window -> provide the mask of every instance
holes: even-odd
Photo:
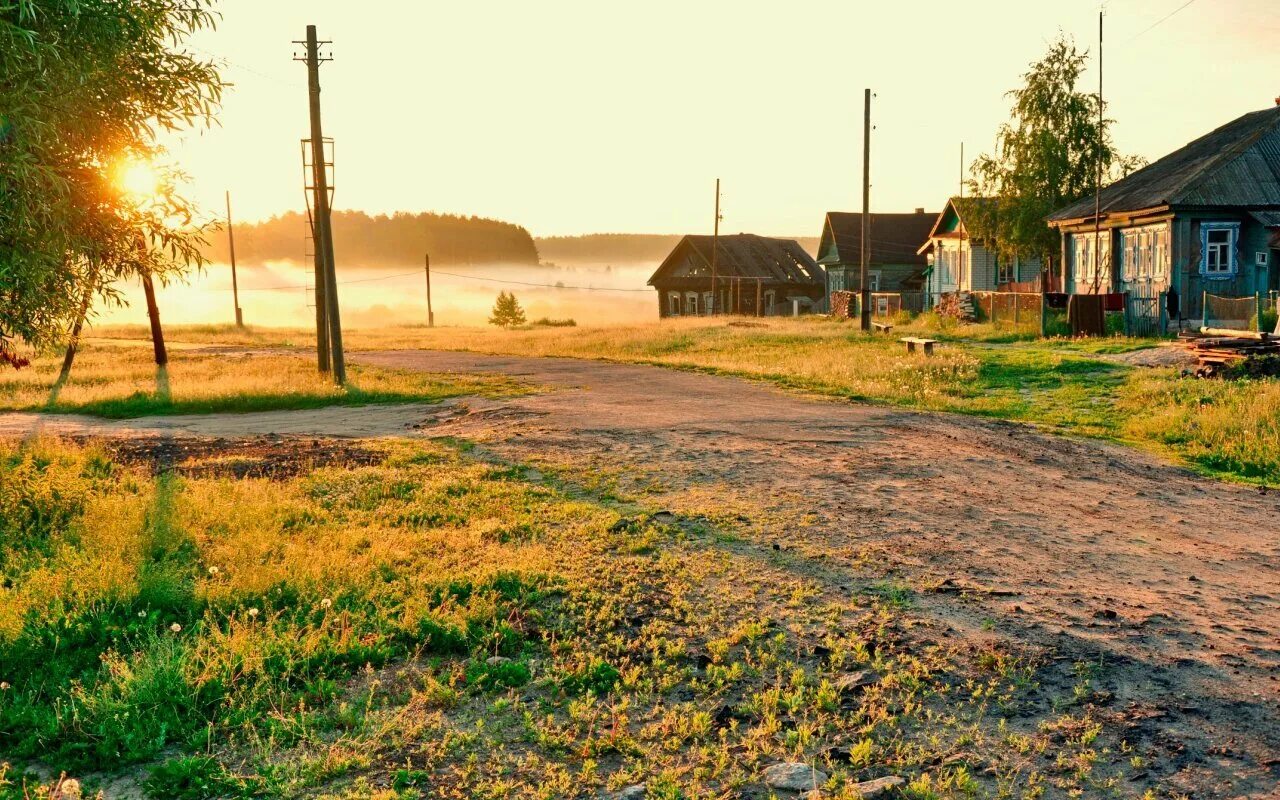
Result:
[[[702,298],[702,309],[704,314],[709,314],[713,313],[713,294],[710,292],[704,292]]]
[[[830,274],[830,289],[832,292],[839,291],[843,291],[845,288],[845,276],[843,271],[835,271]]]
[[[1111,233],[1109,231],[1101,233],[1101,239],[1096,241],[1094,233],[1081,233],[1073,235],[1074,253],[1074,275],[1077,291],[1096,287],[1101,291],[1109,290],[1111,283]]]
[[[698,313],[698,295],[693,292],[686,293],[685,302],[685,315],[696,316]]]
[[[868,270],[868,286],[871,292],[878,292],[880,289],[880,279],[881,275],[880,271],[872,271]]]
[[[1168,245],[1169,229],[1167,224],[1161,224],[1126,230],[1122,232],[1121,266],[1123,279],[1130,283],[1138,282],[1142,283],[1151,282],[1164,283],[1169,273],[1168,260],[1169,250]]]
[[[678,292],[670,292],[668,297],[669,305],[669,316],[680,316],[680,296]]]
[[[1207,222],[1201,224],[1201,273],[1207,277],[1231,277],[1237,272],[1236,248],[1239,234],[1239,223],[1213,223]]]

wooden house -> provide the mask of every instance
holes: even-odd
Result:
[[[920,292],[924,283],[927,260],[918,250],[927,237],[936,216],[921,208],[912,213],[873,213],[869,215],[868,288],[873,292]],[[827,271],[829,291],[861,291],[862,213],[827,212],[819,244],[817,263]]]
[[[1021,257],[1001,258],[994,247],[989,247],[979,239],[970,236],[965,219],[976,213],[990,200],[983,198],[966,198],[952,197],[935,220],[918,251],[922,257],[927,257],[931,265],[925,284],[926,291],[933,304],[943,293],[1010,290],[1017,284],[1038,280],[1042,266],[1040,258]]]
[[[1140,319],[1159,315],[1161,293],[1176,290],[1183,318],[1200,317],[1202,293],[1230,297],[1246,297],[1280,288],[1280,272],[1274,262],[1280,252],[1280,105],[1242,116],[1103,189],[1099,198],[1088,197],[1049,216],[1049,224],[1062,232],[1063,279],[1068,291],[1079,293],[1128,292],[1131,314]]]
[[[717,313],[737,313],[762,316],[799,313],[812,310],[824,300],[826,277],[815,261],[796,241],[742,233],[718,236],[713,278],[713,236],[689,235],[683,237],[650,278],[647,284],[657,289],[660,317],[695,316]]]

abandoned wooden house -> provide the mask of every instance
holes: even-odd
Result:
[[[913,213],[873,213],[869,215],[868,287],[872,293],[919,294],[923,287],[928,260],[917,250],[927,237],[936,215],[919,208]],[[862,213],[827,212],[818,248],[818,264],[827,271],[829,292],[844,291],[861,292]]]
[[[765,316],[808,313],[823,302],[826,281],[824,273],[814,260],[796,241],[741,233],[720,236],[713,260],[713,236],[689,235],[683,237],[650,278],[647,284],[657,289],[660,317],[695,316],[717,313],[729,313]]]
[[[930,305],[934,305],[942,295],[955,292],[992,291],[1012,291],[1030,286],[1018,286],[1038,280],[1041,269],[1041,259],[1024,257],[1001,258],[995,249],[969,234],[965,216],[975,215],[988,208],[991,201],[985,198],[966,198],[952,197],[933,222],[917,252],[928,259],[930,266],[925,286]]]
[[[1144,328],[1161,316],[1162,295],[1172,289],[1178,295],[1180,316],[1190,319],[1208,315],[1201,306],[1204,295],[1244,298],[1280,288],[1280,271],[1274,261],[1280,254],[1280,100],[1277,107],[1246,114],[1103,189],[1097,199],[1092,196],[1050,215],[1049,224],[1062,232],[1062,270],[1067,291],[1078,293],[1127,293],[1130,317]],[[1239,314],[1249,314],[1250,304],[1246,300]]]

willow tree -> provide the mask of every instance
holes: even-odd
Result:
[[[161,280],[200,262],[201,229],[193,223],[193,206],[174,190],[177,173],[160,171],[158,187],[145,198],[131,197],[119,184],[121,165],[162,161],[159,133],[211,122],[224,86],[214,65],[187,52],[183,44],[192,34],[216,23],[211,0],[0,0],[0,361],[15,362],[13,343],[20,339],[38,347],[60,341],[91,301],[119,301],[118,282],[147,273]]]
[[[1033,63],[1023,77],[1023,86],[1007,93],[1012,102],[1010,120],[1000,127],[994,153],[981,155],[971,167],[970,187],[977,197],[990,198],[990,202],[974,203],[965,222],[971,234],[995,246],[1003,257],[1036,256],[1050,264],[1060,251],[1060,234],[1046,225],[1046,218],[1053,212],[1094,193],[1100,167],[1104,185],[1142,165],[1140,159],[1119,155],[1109,132],[1114,120],[1107,119],[1098,94],[1083,91],[1077,86],[1088,61],[1088,53],[1079,51],[1071,39],[1060,35],[1042,59]]]

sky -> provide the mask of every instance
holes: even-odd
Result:
[[[722,232],[817,236],[826,210],[860,210],[863,89],[873,89],[872,210],[938,210],[959,184],[961,142],[970,158],[993,147],[996,129],[1008,116],[1007,92],[1061,31],[1096,53],[1098,3],[1085,0],[900,0],[678,1],[529,0],[222,0],[220,26],[191,39],[195,55],[223,60],[230,87],[216,127],[166,138],[171,158],[193,178],[189,193],[211,213],[221,214],[224,190],[231,190],[237,222],[303,208],[299,140],[308,134],[305,66],[291,60],[309,23],[333,43],[321,72],[325,134],[336,139],[336,209],[434,211],[494,217],[524,225],[536,236],[605,232],[707,233],[712,225],[715,178],[723,179]],[[1106,0],[1105,90],[1121,151],[1154,159],[1244,113],[1270,106],[1280,91],[1280,52],[1272,0]],[[1082,82],[1091,92],[1097,81],[1095,60]]]

